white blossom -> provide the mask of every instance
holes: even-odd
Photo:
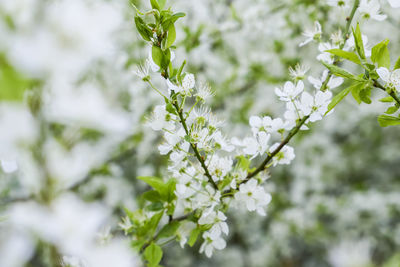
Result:
[[[386,19],[387,16],[380,13],[380,5],[378,1],[376,0],[361,0],[360,4],[358,9],[362,16],[366,19],[367,19],[371,18],[378,21],[382,21]]]
[[[286,102],[291,101],[296,98],[299,94],[303,92],[304,88],[304,84],[302,81],[298,81],[298,82],[296,85],[289,81],[287,81],[284,85],[282,89],[278,88],[275,88],[275,93],[279,98],[281,101],[285,101]]]
[[[319,41],[320,38],[322,34],[322,29],[320,23],[317,21],[315,21],[314,24],[314,29],[310,30],[305,30],[307,31],[303,32],[303,36],[307,37],[307,39],[298,45],[301,47],[315,40]]]
[[[149,120],[148,125],[155,131],[159,131],[163,129],[169,130],[170,131],[174,130],[175,126],[174,120],[176,119],[176,116],[167,112],[166,110],[166,106],[164,105],[159,105],[154,108],[153,117]]]
[[[313,85],[315,89],[319,90],[322,86],[324,81],[327,79],[328,75],[328,70],[324,70],[320,79],[315,78],[311,76],[308,77],[308,81]],[[326,85],[328,87],[325,89],[333,89],[339,86],[343,83],[344,79],[341,77],[331,77]]]
[[[213,252],[214,249],[223,250],[226,246],[226,242],[219,234],[218,236],[215,232],[206,231],[203,235],[204,242],[202,244],[200,248],[200,253],[201,253],[205,252],[206,256],[210,258],[212,256]]]
[[[239,192],[235,193],[234,197],[239,203],[243,203],[249,211],[257,211],[258,214],[265,216],[265,208],[271,200],[271,196],[264,191],[264,188],[258,185],[258,183],[256,179],[253,178],[248,181],[244,183],[239,186]]]
[[[398,69],[391,71],[384,67],[381,67],[376,70],[379,76],[385,83],[385,87],[390,88],[388,89],[400,91],[400,69]]]
[[[287,145],[285,145],[273,158],[273,166],[275,166],[279,164],[290,164],[291,161],[295,158],[294,149],[291,147]],[[275,143],[275,144],[271,146],[269,152],[271,153],[277,149],[280,144],[281,143]]]
[[[326,92],[318,91],[315,95],[314,97],[307,92],[303,92],[301,99],[300,108],[304,114],[305,115],[310,115],[309,121],[314,122],[322,119],[322,118],[328,110],[328,106],[331,100],[332,94],[330,91],[324,91]]]

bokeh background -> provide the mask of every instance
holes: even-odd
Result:
[[[144,125],[153,107],[163,101],[133,73],[134,67],[146,59],[149,49],[135,31],[133,3],[140,10],[148,8],[148,1],[93,1],[89,0],[71,1],[3,0],[0,4],[0,160],[16,161],[19,169],[13,173],[0,172],[1,211],[26,200],[49,186],[40,176],[43,166],[32,155],[34,151],[43,151],[46,169],[54,180],[54,192],[69,191],[82,201],[99,203],[109,211],[108,223],[114,236],[123,236],[117,225],[126,208],[134,210],[140,204],[139,195],[148,188],[135,177],[147,175],[166,176],[167,158],[159,155],[156,147],[161,141],[160,136]],[[226,249],[216,252],[210,260],[198,252],[199,247],[181,249],[178,243],[167,244],[162,264],[166,266],[219,266],[242,267],[275,266],[391,267],[400,266],[400,145],[399,127],[380,128],[376,119],[386,108],[387,104],[377,101],[383,94],[374,92],[372,105],[359,105],[349,97],[335,107],[335,112],[293,139],[296,157],[291,165],[275,168],[265,187],[273,195],[265,217],[235,209],[228,211],[229,234]],[[274,94],[274,89],[290,79],[288,68],[300,63],[310,68],[308,74],[319,78],[324,66],[316,60],[318,49],[315,43],[300,48],[298,44],[304,40],[302,32],[317,20],[321,23],[325,38],[345,24],[349,8],[331,7],[323,0],[200,0],[172,0],[167,2],[173,10],[185,12],[186,16],[177,23],[177,63],[186,58],[188,71],[194,73],[198,81],[210,83],[216,96],[210,101],[213,112],[225,121],[224,132],[232,136],[244,136],[249,131],[248,117],[258,114],[280,116],[284,108]],[[400,54],[400,9],[391,9],[386,1],[381,1],[382,12],[389,16],[384,22],[360,21],[370,47],[389,37],[393,62]],[[1,245],[5,254],[15,236],[6,224],[0,232]],[[30,246],[30,254],[33,259],[42,253],[40,246]],[[29,114],[35,111],[36,100],[42,103],[40,119]],[[47,130],[43,138],[39,126],[44,124]],[[157,85],[166,86],[160,79]]]

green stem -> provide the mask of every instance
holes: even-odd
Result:
[[[385,87],[376,80],[374,78],[373,83],[374,87],[378,88],[384,91],[390,95],[397,103],[398,104],[400,105],[400,100],[399,98],[394,91],[388,92]]]
[[[359,5],[360,0],[355,0],[349,17],[346,18],[347,22],[345,28],[344,37],[344,41],[340,44],[339,49],[343,49],[344,46],[346,42],[349,38],[350,37],[349,33],[351,24],[353,20],[355,13]],[[320,89],[322,91],[326,91],[328,82],[332,76],[332,73],[329,71],[327,78],[323,83]],[[335,65],[339,62],[335,60],[333,64]]]

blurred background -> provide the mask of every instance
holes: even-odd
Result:
[[[125,208],[134,209],[139,205],[138,196],[147,189],[136,177],[147,175],[166,176],[167,158],[158,154],[157,146],[161,141],[160,136],[144,125],[153,107],[164,101],[132,73],[136,66],[147,58],[149,49],[136,33],[133,20],[135,12],[132,3],[140,10],[149,8],[149,1],[91,1],[1,0],[0,5],[0,157],[3,169],[0,173],[1,212],[35,195],[45,200],[49,191],[56,195],[67,190],[83,202],[99,203],[108,210],[112,235],[119,236],[123,234],[117,226]],[[359,104],[348,97],[335,108],[335,112],[293,139],[296,157],[291,165],[275,168],[265,187],[273,195],[265,217],[235,209],[228,211],[229,234],[226,249],[216,252],[210,260],[198,252],[199,247],[181,249],[178,243],[167,244],[162,264],[166,266],[219,266],[242,267],[276,266],[391,267],[400,266],[400,141],[398,127],[380,128],[376,119],[388,105],[377,101],[383,94],[375,91],[373,105]],[[212,111],[225,121],[224,132],[232,136],[244,136],[249,132],[248,119],[251,115],[281,116],[284,107],[274,94],[274,88],[291,79],[288,68],[300,63],[309,68],[308,75],[320,77],[324,68],[316,58],[319,53],[315,42],[300,48],[298,44],[304,40],[303,31],[313,26],[315,20],[321,23],[325,40],[345,24],[353,1],[348,1],[349,7],[332,7],[324,0],[205,0],[199,1],[175,0],[166,2],[175,11],[185,12],[186,16],[177,23],[177,63],[186,58],[188,71],[196,75],[197,81],[210,83],[216,94],[211,103]],[[393,62],[400,56],[400,10],[390,8],[386,0],[381,2],[381,11],[389,17],[383,22],[360,20],[363,31],[367,35],[369,47],[389,37]],[[5,254],[15,236],[4,224],[0,234],[0,246]],[[29,251],[32,259],[43,254],[42,247],[32,245]],[[157,85],[165,86],[160,79]]]

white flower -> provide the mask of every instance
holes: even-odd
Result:
[[[287,145],[285,145],[273,158],[273,166],[275,166],[278,164],[290,164],[291,161],[295,158],[294,149],[291,147]],[[281,143],[275,143],[275,144],[271,146],[269,152],[271,153],[275,150],[277,149],[280,144]]]
[[[193,200],[193,207],[194,209],[202,207],[208,207],[211,209],[213,208],[220,203],[221,199],[221,192],[216,190],[209,184],[208,183],[204,189],[200,194],[195,195],[194,199]]]
[[[208,224],[212,224],[212,226],[210,230],[209,231],[216,235],[221,235],[221,233],[228,235],[229,231],[228,224],[225,222],[227,218],[224,213],[220,212],[222,211],[217,211],[217,212],[211,209],[210,209],[203,211],[202,215],[198,221],[199,224],[202,225]]]
[[[143,65],[138,65],[136,69],[133,71],[135,75],[136,75],[142,79],[144,80],[148,78],[149,78],[149,70],[150,66],[149,59],[147,59]]]
[[[399,8],[400,6],[400,0],[388,0],[389,4],[394,8]]]
[[[320,79],[315,78],[311,76],[308,77],[308,81],[318,90],[322,87],[323,83],[326,79],[328,75],[328,70],[324,70]],[[327,89],[333,89],[339,86],[343,83],[344,79],[340,77],[331,77],[328,82],[327,85]]]
[[[201,246],[200,249],[200,253],[206,252],[205,253],[208,258],[211,258],[214,248],[220,250],[224,249],[226,246],[226,242],[220,235],[216,235],[214,232],[206,231],[208,232],[204,232],[203,237],[204,241]]]
[[[243,139],[243,141],[236,139],[235,142],[237,146],[242,146],[243,148],[243,153],[247,155],[251,155],[252,157],[250,158],[254,158],[258,155],[263,155],[268,148],[268,143],[270,138],[270,134],[268,134],[265,132],[260,132],[255,135],[255,137],[247,137]]]
[[[318,91],[315,95],[315,97],[311,96],[308,92],[303,92],[301,99],[300,109],[301,109],[305,116],[306,115],[310,115],[309,121],[314,122],[322,119],[322,118],[327,111],[328,110],[328,106],[331,100],[332,94],[330,91],[322,92],[323,91]]]
[[[196,228],[196,224],[190,221],[184,221],[180,226],[177,231],[176,234],[180,244],[181,248],[183,248],[187,241],[187,239],[192,231],[192,230]]]
[[[302,92],[303,92],[304,87],[304,83],[301,81],[299,81],[295,86],[292,82],[288,81],[287,81],[282,89],[276,88],[275,89],[275,94],[278,96],[281,101],[287,101],[285,102],[291,101],[295,98]]]
[[[2,168],[5,173],[12,173],[18,170],[18,166],[16,161],[14,160],[7,160],[1,159],[0,162]]]
[[[391,90],[395,90],[400,91],[400,69],[398,69],[391,71],[384,67],[381,67],[377,69],[377,72],[381,79],[386,83],[385,86]]]
[[[127,235],[129,231],[132,227],[133,226],[129,217],[127,216],[122,219],[122,220],[123,221],[118,224],[118,226],[123,230],[124,230],[125,235]]]
[[[193,89],[195,85],[195,79],[193,74],[187,73],[183,79],[181,84],[176,85],[168,79],[167,78],[166,82],[168,89],[169,94],[171,94],[171,91],[174,91],[176,93],[180,93],[183,95],[190,95],[191,89]]]
[[[165,142],[158,147],[159,150],[161,155],[165,155],[169,153],[170,151],[174,149],[174,148],[182,139],[185,134],[184,129],[182,128],[177,132],[173,133],[167,132],[164,133],[164,136]]]
[[[196,143],[198,148],[201,149],[207,149],[207,151],[210,147],[210,141],[212,137],[213,136],[210,136],[208,128],[195,127],[191,132],[191,138],[193,139],[193,143]]]
[[[378,21],[382,21],[386,19],[387,16],[385,15],[380,14],[380,5],[378,1],[376,0],[361,0],[360,4],[358,9],[362,16],[363,17],[366,19],[372,18],[373,19]]]
[[[317,21],[315,21],[314,25],[314,29],[310,30],[305,30],[307,31],[303,32],[303,36],[307,37],[307,39],[298,45],[301,47],[313,41],[314,40],[319,40],[321,36],[322,33],[322,29],[320,23]]]
[[[247,175],[247,171],[243,170],[239,170],[237,171],[232,173],[232,180],[230,184],[230,186],[232,189],[236,189],[237,188],[237,184],[241,182],[246,179]]]
[[[182,86],[184,89],[186,91],[191,89],[194,88],[195,84],[195,78],[193,74],[187,73],[186,74],[182,81]]]
[[[215,143],[223,150],[228,152],[232,152],[234,150],[234,146],[228,143],[228,142],[224,136],[222,136],[222,134],[219,130],[212,135],[212,139],[213,138]]]
[[[148,125],[155,131],[160,131],[161,129],[165,129],[170,131],[174,130],[175,126],[174,120],[176,119],[176,116],[167,112],[166,110],[166,106],[164,105],[159,105],[155,107],[152,118],[149,120]]]
[[[349,7],[349,3],[348,5],[349,0],[327,0],[327,4],[330,6],[337,7],[345,8]]]
[[[208,169],[214,181],[218,181],[222,179],[224,177],[231,171],[233,163],[233,159],[226,157],[220,157],[216,155],[214,155],[207,160]]]
[[[293,80],[297,81],[298,80],[303,80],[305,77],[305,75],[308,71],[309,69],[310,68],[299,64],[296,64],[295,68],[289,67],[289,74]]]
[[[264,209],[266,205],[268,205],[271,200],[270,194],[267,194],[262,187],[258,185],[257,179],[251,178],[248,182],[244,183],[239,186],[239,192],[235,193],[234,197],[236,201],[244,204],[249,211],[257,211],[258,214],[265,216],[265,211]]]
[[[209,98],[214,95],[213,91],[211,89],[210,85],[206,84],[204,84],[199,87],[199,88],[196,95],[198,98],[204,102]]]
[[[338,48],[337,45],[333,45],[329,42],[319,43],[318,49],[322,53],[317,56],[317,60],[325,62],[329,64],[332,64],[334,61],[334,55],[328,52],[324,52],[327,50],[330,50],[336,48]]]
[[[193,196],[196,192],[200,190],[201,185],[193,178],[196,174],[196,170],[192,167],[189,168],[187,168],[185,172],[180,174],[177,178],[178,181],[176,185],[176,189],[175,192],[178,198],[182,198],[185,199]]]

